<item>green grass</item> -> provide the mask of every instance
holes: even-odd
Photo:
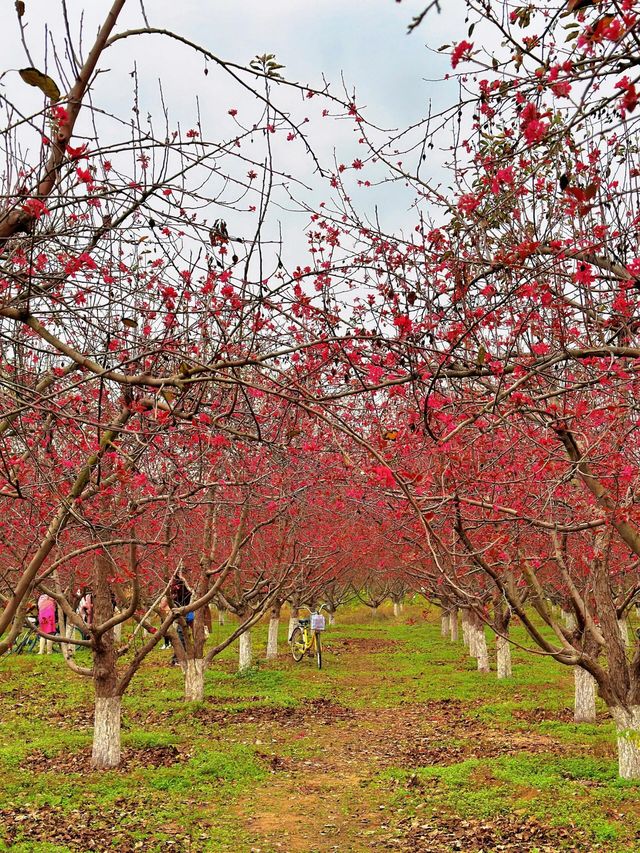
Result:
[[[332,759],[305,725],[268,729],[269,740],[256,722],[229,723],[224,717],[251,708],[297,708],[322,697],[361,713],[456,700],[468,724],[487,731],[539,737],[557,745],[552,752],[528,752],[526,745],[514,755],[465,757],[446,766],[409,766],[402,760],[384,768],[369,758],[369,778],[344,793],[339,810],[346,814],[356,803],[376,814],[381,806],[410,819],[425,805],[467,818],[489,819],[511,813],[534,817],[551,826],[575,827],[598,849],[621,853],[640,849],[632,830],[640,820],[639,785],[618,780],[613,750],[614,730],[610,722],[579,726],[552,717],[572,705],[572,673],[549,658],[513,649],[514,677],[503,682],[477,672],[461,646],[441,639],[436,614],[422,615],[426,605],[418,602],[395,621],[386,606],[376,617],[362,607],[347,609],[325,636],[325,668],[319,673],[310,659],[296,665],[287,654],[272,662],[261,661],[245,675],[235,673],[237,649],[230,647],[206,673],[206,699],[198,705],[184,704],[182,671],[166,666],[171,652],[156,650],[137,675],[123,701],[123,747],[140,750],[176,746],[184,755],[175,765],[152,768],[141,766],[103,773],[54,772],[20,767],[36,750],[49,757],[86,750],[91,744],[92,683],[69,672],[60,655],[7,657],[0,660],[0,807],[28,808],[34,817],[54,813],[63,823],[82,810],[97,828],[119,827],[111,846],[117,851],[123,838],[140,843],[140,850],[192,849],[210,853],[235,853],[255,846],[271,853],[272,848],[248,824],[252,807],[267,791],[272,775],[265,754],[308,765]],[[28,826],[18,829],[17,841],[8,847],[0,816],[0,851],[15,853],[77,853],[82,848],[28,839]],[[419,712],[416,734],[439,744],[444,736],[462,753],[470,744],[464,726],[441,733],[433,718],[437,711]],[[351,732],[357,722],[341,721],[327,728],[327,742]],[[364,745],[375,744],[375,713],[361,729]],[[266,644],[266,624],[255,630],[254,648],[258,657]],[[544,708],[549,719],[533,723],[526,715]],[[214,625],[212,643],[233,629]],[[526,645],[524,633],[516,626],[513,637]],[[279,641],[286,646],[286,624],[283,619]],[[295,797],[296,775],[290,779]]]

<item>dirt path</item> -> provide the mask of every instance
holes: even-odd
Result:
[[[503,850],[535,849],[538,840],[545,842],[546,828],[535,825],[530,829],[534,847],[525,846],[519,825],[496,824],[495,830],[468,820],[462,828],[455,816],[434,814],[425,791],[425,810],[418,824],[393,797],[396,792],[392,779],[385,781],[384,770],[390,767],[406,769],[423,766],[453,764],[467,759],[526,753],[567,754],[567,745],[545,735],[525,731],[492,729],[477,716],[473,703],[447,699],[423,703],[408,703],[392,708],[352,709],[330,700],[317,700],[293,709],[260,708],[239,713],[237,723],[248,724],[261,758],[270,767],[270,781],[239,802],[236,812],[251,836],[255,853],[348,851],[383,850],[424,851],[477,850],[473,840],[480,829],[506,841]],[[371,678],[365,649],[354,663],[354,681]],[[463,847],[450,846],[465,830],[467,834]],[[507,841],[510,833],[519,839],[512,848]]]
[[[381,769],[379,734],[392,724],[389,719],[377,721],[374,732],[369,715],[346,711],[331,702],[311,704],[308,717],[293,721],[286,731],[266,723],[260,727],[265,739],[262,755],[272,771],[269,782],[240,804],[239,809],[255,842],[254,850],[263,853],[274,851],[318,851],[388,849],[392,833],[384,789],[372,781]],[[281,752],[293,737],[314,745],[306,757],[292,757]]]

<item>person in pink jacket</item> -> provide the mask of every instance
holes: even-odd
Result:
[[[48,595],[44,593],[38,599],[38,626],[41,631],[50,634],[56,634],[56,601]],[[53,641],[40,636],[39,654],[44,654],[46,648],[47,654],[51,654],[53,646]]]

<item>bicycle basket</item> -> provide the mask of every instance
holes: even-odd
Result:
[[[325,617],[321,614],[311,614],[311,629],[314,631],[321,631],[325,630]]]

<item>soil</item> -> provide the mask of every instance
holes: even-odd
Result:
[[[516,709],[513,713],[513,718],[517,720],[532,723],[537,723],[546,721],[574,723],[574,709],[566,708],[552,710],[548,708],[535,708],[533,709]],[[596,722],[599,723],[610,720],[610,715],[606,712],[598,712],[596,716]]]
[[[65,845],[72,850],[93,851],[101,851],[112,850],[115,837],[113,825],[102,826],[96,822],[95,818],[80,810],[66,811],[48,805],[32,810],[29,806],[10,808],[0,808],[0,825],[2,826],[5,843],[11,846],[18,836],[22,836],[25,825],[29,826],[29,842],[54,842],[59,845]],[[134,841],[123,837],[119,839],[119,853],[131,853],[135,850]]]
[[[474,703],[446,700],[412,704],[386,709],[347,709],[326,699],[295,709],[255,709],[227,716],[226,724],[249,723],[259,752],[273,779],[237,805],[237,811],[254,839],[253,852],[270,853],[284,849],[291,853],[341,851],[397,850],[403,853],[483,853],[487,851],[596,851],[576,832],[550,827],[524,817],[503,816],[487,821],[462,820],[459,816],[432,813],[422,819],[408,818],[402,809],[388,806],[393,781],[380,787],[379,773],[387,767],[417,768],[430,765],[450,765],[471,757],[491,757],[521,753],[568,754],[568,744],[544,735],[528,732],[502,730],[488,726],[474,715]],[[313,744],[316,752],[310,757],[296,758],[288,754],[295,736]],[[409,777],[408,787],[428,806],[429,792],[415,777]],[[478,778],[479,787],[497,784],[492,778]]]
[[[313,699],[292,707],[265,706],[263,698],[251,697],[252,706],[229,710],[223,698],[209,698],[192,710],[195,717],[216,732],[215,737],[252,745],[269,778],[229,808],[252,840],[251,853],[331,853],[358,853],[395,850],[401,853],[487,853],[491,851],[554,853],[599,850],[573,829],[548,826],[523,814],[501,814],[489,820],[469,819],[431,807],[437,782],[410,773],[402,782],[380,774],[391,767],[412,771],[422,767],[451,765],[470,758],[490,758],[521,753],[563,755],[581,752],[579,747],[528,728],[545,720],[571,721],[571,710],[555,714],[543,708],[513,712],[514,728],[501,728],[480,718],[480,702],[446,699],[427,702],[407,702],[391,708],[349,708],[332,698]],[[0,809],[0,826],[9,847],[29,826],[29,841],[52,841],[75,851],[118,851],[129,853],[143,849],[126,826],[133,819],[144,822],[144,811],[131,815],[126,801],[90,817],[82,811],[47,805],[36,810],[23,803],[4,803]],[[353,689],[372,685],[371,656],[398,645],[382,639],[351,639],[332,642],[332,653],[348,652],[353,663]],[[52,755],[32,751],[20,767],[33,772],[91,774],[89,748]],[[189,760],[190,752],[174,746],[124,749],[120,772],[125,773],[140,767],[166,767]],[[81,707],[60,714],[59,725],[91,726],[90,708]],[[167,828],[166,849],[197,849],[178,826]],[[472,777],[480,789],[499,784],[482,764]],[[154,711],[147,719],[149,723],[163,721],[170,711]],[[402,790],[411,798],[412,807],[403,806]],[[613,758],[613,743],[606,748]],[[524,787],[519,798],[528,799]]]
[[[589,851],[594,848],[578,838],[573,830],[545,827],[533,818],[526,818],[518,816],[504,816],[490,821],[462,820],[453,816],[440,815],[431,817],[411,828],[404,842],[407,846],[400,849],[420,853],[443,853],[447,851],[508,851],[512,853],[524,853],[529,850],[538,853],[556,853],[560,849],[575,851]]]
[[[51,772],[56,773],[72,773],[85,774],[95,772],[91,767],[91,748],[89,747],[73,752],[65,751],[52,756],[47,755],[40,751],[35,751],[29,754],[21,763],[21,769],[32,770],[39,773]],[[171,766],[182,761],[187,761],[190,757],[189,753],[174,746],[161,746],[144,748],[126,748],[122,750],[121,763],[115,772],[126,773],[137,767],[154,768]]]

